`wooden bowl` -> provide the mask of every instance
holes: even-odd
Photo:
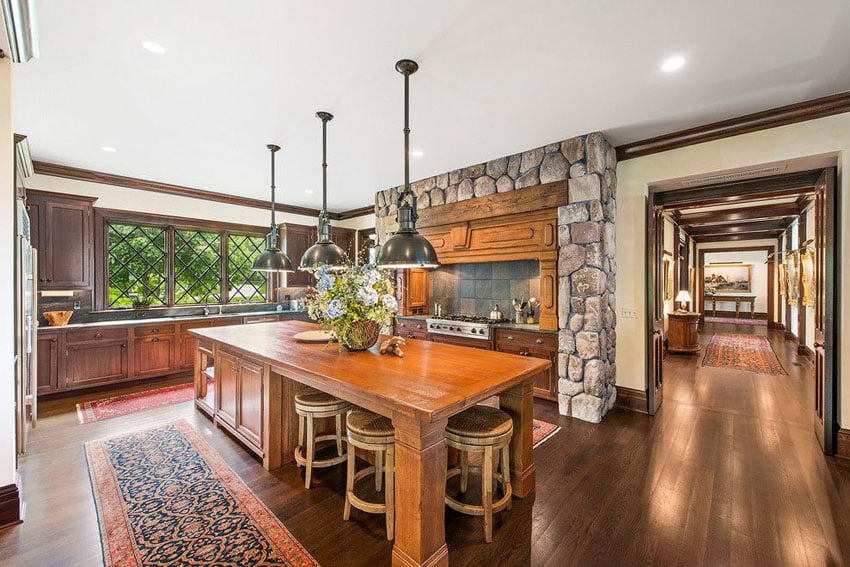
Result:
[[[43,312],[43,315],[48,322],[49,326],[62,326],[67,325],[74,312],[70,310],[64,311],[47,311]]]

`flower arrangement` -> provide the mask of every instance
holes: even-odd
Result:
[[[382,271],[370,264],[359,266],[351,266],[338,273],[333,273],[324,266],[315,271],[317,281],[315,288],[309,288],[307,292],[307,307],[309,316],[333,330],[341,345],[351,350],[358,350],[371,347],[377,340],[381,327],[391,324],[398,307],[392,280],[387,272]]]

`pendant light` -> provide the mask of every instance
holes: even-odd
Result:
[[[254,261],[252,267],[252,271],[277,272],[292,272],[294,271],[291,261],[280,249],[278,228],[275,222],[275,153],[281,149],[278,145],[270,144],[266,146],[270,150],[271,160],[271,220],[270,231],[267,236],[266,241],[266,251],[257,256]]]
[[[323,198],[321,211],[318,217],[317,241],[314,245],[307,249],[301,258],[299,269],[304,270],[315,269],[325,265],[332,271],[340,271],[346,267],[347,261],[345,252],[331,240],[331,227],[327,207],[327,122],[332,119],[333,115],[327,112],[317,112],[316,115],[322,122],[322,194]]]
[[[395,67],[397,71],[404,75],[404,188],[397,201],[397,220],[399,227],[396,233],[384,242],[377,255],[376,264],[381,268],[395,269],[414,268],[424,268],[433,269],[440,265],[435,251],[430,242],[416,231],[415,223],[418,218],[417,207],[417,198],[410,188],[409,171],[409,76],[418,70],[418,64],[412,60],[404,59],[397,62]]]

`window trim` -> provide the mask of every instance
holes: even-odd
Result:
[[[203,220],[191,218],[116,210],[94,207],[94,251],[95,269],[93,281],[93,302],[95,311],[120,311],[125,312],[133,308],[113,308],[109,306],[108,293],[109,288],[107,255],[108,251],[108,236],[107,223],[134,224],[162,227],[166,227],[166,263],[167,281],[166,304],[152,309],[169,309],[192,308],[201,304],[174,304],[174,230],[185,230],[212,231],[219,233],[222,239],[221,275],[223,292],[227,287],[228,247],[227,239],[230,234],[237,234],[265,238],[269,227]],[[281,285],[280,278],[276,273],[268,277],[266,305],[275,303],[273,295],[275,289]],[[229,304],[227,293],[222,293],[221,305]]]

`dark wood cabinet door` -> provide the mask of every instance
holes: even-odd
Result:
[[[41,232],[45,222],[44,218],[45,208],[43,200],[35,198],[27,198],[27,203],[26,207],[30,221],[30,238],[31,244],[37,251],[38,285],[39,289],[45,286],[47,270],[45,264],[46,258],[44,252],[45,247],[41,240]]]
[[[264,408],[263,404],[264,376],[264,367],[244,360],[239,360],[239,381],[237,419],[237,431],[258,448],[262,449],[263,427],[263,416]]]
[[[65,355],[64,374],[60,387],[64,389],[75,389],[120,382],[128,379],[127,341],[107,341],[103,342],[79,343],[66,345]]]
[[[141,377],[167,374],[177,369],[174,362],[175,340],[175,335],[151,336],[134,339],[134,370],[136,376]]]
[[[47,334],[39,333],[37,339],[37,365],[36,369],[37,377],[37,395],[52,393],[58,389],[58,333],[53,333]]]
[[[89,202],[57,201],[46,203],[45,218],[47,233],[47,280],[42,288],[86,288],[91,286],[91,206]]]
[[[332,230],[332,239],[336,245],[343,249],[351,263],[355,263],[355,247],[356,231],[352,229],[340,228],[334,227]]]
[[[550,369],[534,378],[533,392],[536,397],[552,400],[557,400],[558,371],[557,367],[558,349],[558,335],[553,333],[538,333],[529,331],[509,329],[496,329],[495,338],[495,349],[502,352],[545,359],[551,362]]]
[[[430,283],[428,270],[422,269],[410,269],[408,275],[408,281],[407,283],[408,291],[407,295],[411,314],[428,314],[429,287]]]
[[[316,227],[310,226],[284,223],[282,232],[285,243],[285,249],[288,256],[296,269],[296,272],[286,273],[286,283],[287,287],[306,287],[312,284],[312,275],[307,272],[297,270],[297,266],[300,264],[301,258],[306,250],[315,243],[316,237]]]
[[[223,351],[218,351],[216,362],[216,384],[218,388],[216,395],[216,418],[232,427],[236,427],[238,380],[238,365],[239,361],[235,356]]]
[[[180,369],[190,369],[194,367],[195,355],[197,348],[198,342],[196,338],[188,332],[190,329],[203,328],[207,328],[213,326],[213,321],[200,321],[181,325],[177,348],[177,363]]]

